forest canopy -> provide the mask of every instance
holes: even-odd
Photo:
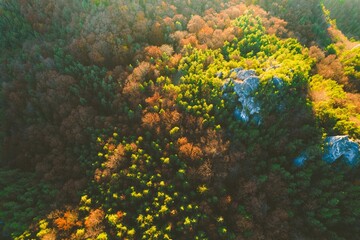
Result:
[[[126,0],[30,0],[26,1],[0,0],[0,122],[0,239],[310,239],[353,239],[360,234],[360,139],[360,48],[357,3],[353,1],[317,0],[200,0],[196,1]]]

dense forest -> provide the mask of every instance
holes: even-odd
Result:
[[[355,239],[360,235],[360,42],[360,5],[358,0],[167,0],[0,0],[0,239],[65,239],[249,239],[253,240],[310,239],[318,240]]]

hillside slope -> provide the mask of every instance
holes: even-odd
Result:
[[[360,136],[360,47],[341,33],[328,10],[317,1],[304,2],[274,1],[271,5],[265,1],[133,1],[98,0],[94,1],[23,1],[1,0],[0,4],[1,54],[0,59],[2,142],[0,169],[0,238],[19,239],[352,239],[360,234],[359,140]],[[299,14],[307,3],[310,7],[308,12]]]

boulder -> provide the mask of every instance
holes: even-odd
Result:
[[[237,78],[243,80],[244,80],[251,76],[256,76],[256,72],[253,70],[241,70],[237,72]]]
[[[349,139],[349,137],[345,135],[346,136],[337,136],[327,137],[325,140],[325,151],[323,156],[322,159],[328,163],[332,163],[337,160],[341,159],[350,165],[354,165],[358,164],[360,155],[359,149],[359,145],[355,142]]]
[[[277,77],[273,77],[271,80],[275,87],[279,89],[283,87],[284,83],[285,82],[281,79]]]
[[[257,119],[256,122],[259,123],[260,109],[260,105],[254,97],[254,92],[259,88],[260,81],[258,77],[254,75],[256,71],[250,70],[233,69],[237,74],[237,79],[230,79],[233,83],[234,87],[234,91],[235,91],[238,97],[238,102],[241,104],[235,108],[234,114],[235,118],[246,123],[250,121],[252,117],[253,118]],[[243,79],[239,78],[240,75]]]
[[[234,112],[234,115],[235,119],[240,120],[244,122],[248,122],[249,121],[249,117],[247,113],[242,109],[238,107],[237,106]]]
[[[258,77],[254,76],[249,76],[251,77],[248,77],[244,80],[235,80],[234,83],[234,88],[235,92],[239,95],[239,94],[248,96],[252,94],[258,89],[259,85],[260,82]]]
[[[294,165],[298,167],[300,167],[304,165],[304,164],[308,159],[308,155],[304,152],[302,153],[297,157],[293,160]]]
[[[349,137],[345,135],[335,136],[327,137],[324,141],[324,151],[322,156],[322,160],[330,164],[338,160],[343,160],[347,165],[354,166],[358,164],[360,160],[360,155],[359,144],[349,139]],[[307,161],[309,157],[306,151],[305,151],[293,160],[294,165],[299,167],[303,166],[306,161]]]
[[[235,76],[231,73],[235,73],[236,78],[229,77],[222,88],[226,88],[229,84],[233,82],[234,90],[238,98],[239,103],[234,112],[234,117],[238,120],[247,123],[251,122],[257,125],[261,125],[261,117],[260,113],[261,107],[261,103],[257,101],[255,97],[255,93],[259,88],[260,84],[260,80],[255,71],[250,69],[251,70],[245,70],[240,67],[238,68],[230,69],[230,76]],[[278,90],[282,88],[284,84],[283,80],[277,77],[274,77],[270,80]],[[282,103],[278,103],[280,110],[284,108]],[[222,72],[218,72],[216,76],[222,77]],[[226,92],[223,97],[227,97]]]

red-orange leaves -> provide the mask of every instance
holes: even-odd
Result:
[[[149,58],[157,59],[161,57],[162,53],[161,49],[159,47],[155,46],[149,46],[144,49],[146,57],[147,57],[147,60],[151,59]]]
[[[343,67],[340,61],[337,57],[336,55],[332,54],[323,59],[320,63],[317,64],[317,69],[319,74],[323,76],[325,78],[330,78],[335,80],[339,82],[340,83],[344,83],[348,80],[347,79],[344,75]]]
[[[153,96],[146,98],[145,101],[150,106],[152,107],[159,103],[161,98],[160,94],[157,92],[155,92]]]
[[[84,222],[86,228],[93,228],[100,224],[104,219],[105,214],[103,210],[99,209],[95,209],[97,210],[92,210],[87,218],[86,217],[85,224]]]
[[[59,217],[53,221],[58,229],[63,231],[67,231],[76,226],[80,226],[82,222],[78,221],[78,213],[75,211],[71,210],[67,210],[61,217]]]
[[[211,39],[213,35],[214,29],[211,29],[213,28],[207,26],[206,24],[203,28],[202,27],[198,33],[198,37],[200,44],[203,44],[209,41],[209,39]]]
[[[148,127],[152,128],[156,126],[160,121],[160,117],[158,113],[146,113],[142,119],[142,122],[144,127]]]
[[[187,26],[189,31],[189,32],[194,33],[198,33],[206,24],[206,22],[198,15],[196,15],[192,17]]]
[[[179,149],[179,156],[186,159],[197,160],[201,159],[203,155],[203,153],[201,149],[193,144],[188,142],[188,141],[185,137],[178,139]]]

